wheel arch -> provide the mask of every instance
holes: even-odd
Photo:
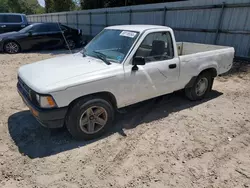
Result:
[[[95,139],[103,135],[112,125],[115,115],[115,110],[109,105],[115,106],[115,101],[112,101],[115,99],[113,94],[109,92],[99,92],[97,93],[93,93],[89,95],[82,96],[78,98],[71,102],[65,117],[64,122],[64,126],[66,126],[68,130],[75,139],[82,139],[86,140]],[[94,101],[92,102],[101,102],[101,100],[94,100],[95,99],[100,99],[104,102],[103,100],[110,101],[104,103],[108,109],[105,109],[107,113],[110,112],[103,127],[96,132],[92,134],[88,134],[81,129],[79,120],[80,120],[82,112],[81,113],[82,106],[83,108],[87,105],[91,105],[90,100]],[[111,103],[110,105],[107,103]],[[88,108],[91,106],[86,107]]]
[[[218,74],[216,68],[212,67],[208,68],[207,68],[201,71],[197,76],[193,76],[190,81],[186,84],[185,88],[188,88],[193,87],[194,84],[198,76],[206,72],[210,73],[212,76],[212,78],[215,78]]]
[[[74,104],[80,100],[84,99],[85,98],[100,98],[105,100],[109,102],[110,102],[114,109],[117,109],[117,102],[116,98],[111,92],[103,91],[101,92],[99,92],[86,95],[79,97],[75,99],[71,102],[70,102],[69,106],[69,110],[73,105],[74,107]]]
[[[199,75],[205,72],[207,72],[211,74],[212,76],[212,78],[214,78],[218,75],[217,70],[216,68],[212,67],[211,68],[207,68],[203,70],[199,73]]]
[[[8,39],[4,41],[3,44],[3,50],[5,50],[5,47],[6,43],[11,42],[15,42],[17,45],[18,43],[18,45],[20,49],[21,52],[22,48],[22,47],[19,42],[13,39]]]

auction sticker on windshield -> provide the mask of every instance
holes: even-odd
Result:
[[[123,36],[133,38],[135,37],[137,33],[128,31],[122,31],[120,34],[120,36]]]

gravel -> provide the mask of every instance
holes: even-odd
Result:
[[[59,55],[64,55],[65,51],[46,51],[38,53],[34,52],[14,55],[0,54],[0,145],[0,187],[5,188],[19,187],[32,188],[86,188],[108,187],[123,188],[129,188],[134,187],[138,188],[149,187],[155,188],[178,187],[210,188],[215,187],[225,188],[250,187],[250,75],[249,66],[239,69],[215,80],[213,90],[206,100],[196,102],[191,102],[185,99],[180,92],[150,100],[128,108],[126,113],[117,115],[115,124],[112,130],[102,138],[86,142],[74,141],[65,129],[51,130],[44,128],[37,123],[21,100],[16,90],[17,70],[22,65]]]

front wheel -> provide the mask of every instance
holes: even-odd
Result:
[[[109,128],[112,124],[114,117],[114,110],[111,104],[107,101],[103,99],[97,98],[91,99],[93,98],[85,98],[87,99],[80,100],[74,104],[72,108],[69,111],[66,121],[66,127],[73,137],[79,140],[88,140],[97,138],[104,134]]]
[[[20,52],[20,47],[17,43],[13,41],[8,41],[10,42],[6,42],[4,45],[4,51],[10,54],[14,54]]]
[[[185,89],[185,93],[188,99],[193,100],[200,100],[204,98],[208,93],[211,89],[213,84],[213,79],[210,73],[208,72],[203,72],[205,73],[201,73],[197,78],[193,86]]]

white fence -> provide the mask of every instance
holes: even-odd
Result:
[[[250,0],[193,0],[191,1],[186,1],[170,3],[166,3],[143,5],[124,7],[88,10],[35,15],[29,15],[28,18],[29,22],[59,22],[68,25],[68,26],[82,29],[84,34],[90,36],[94,36],[101,31],[104,27],[112,25],[129,24],[143,24],[166,25],[174,29],[177,41],[182,41],[203,43],[223,45],[231,46],[235,47],[237,57],[250,60]]]

